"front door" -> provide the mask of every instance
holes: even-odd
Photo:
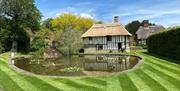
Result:
[[[121,50],[122,48],[122,43],[118,43],[118,50]]]

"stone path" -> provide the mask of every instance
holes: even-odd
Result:
[[[0,87],[0,91],[4,91],[1,89]]]

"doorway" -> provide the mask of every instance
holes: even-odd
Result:
[[[122,50],[122,43],[118,43],[118,50]]]

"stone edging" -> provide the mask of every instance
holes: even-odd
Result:
[[[2,86],[0,86],[0,91],[4,91]]]
[[[143,64],[144,61],[142,56],[138,55],[137,56],[135,55],[130,55],[126,54],[123,56],[131,56],[140,58],[139,62],[132,68],[130,69],[119,72],[106,75],[102,75],[90,76],[55,76],[41,75],[36,74],[26,71],[15,66],[13,62],[15,61],[12,59],[17,58],[29,58],[32,56],[21,56],[15,57],[10,59],[8,63],[10,68],[11,68],[15,71],[21,74],[29,76],[36,76],[43,77],[58,78],[76,78],[91,77],[96,77],[107,76],[118,75],[124,73],[130,72],[139,68],[141,64]],[[122,56],[124,54],[104,54],[107,55],[114,55],[118,56],[118,55]],[[88,54],[91,55],[98,55],[96,54]],[[97,54],[100,55],[105,55],[103,54]]]

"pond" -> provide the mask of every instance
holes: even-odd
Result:
[[[111,73],[115,73],[130,69],[134,67],[138,62],[140,59],[139,57],[131,56],[127,56],[109,55],[80,55],[82,56],[76,55],[72,55],[74,56],[64,57],[63,57],[59,59],[40,59],[20,57],[21,58],[15,58],[13,61],[14,65],[19,68],[32,73],[40,75],[59,76],[89,76],[102,75],[106,75]]]

